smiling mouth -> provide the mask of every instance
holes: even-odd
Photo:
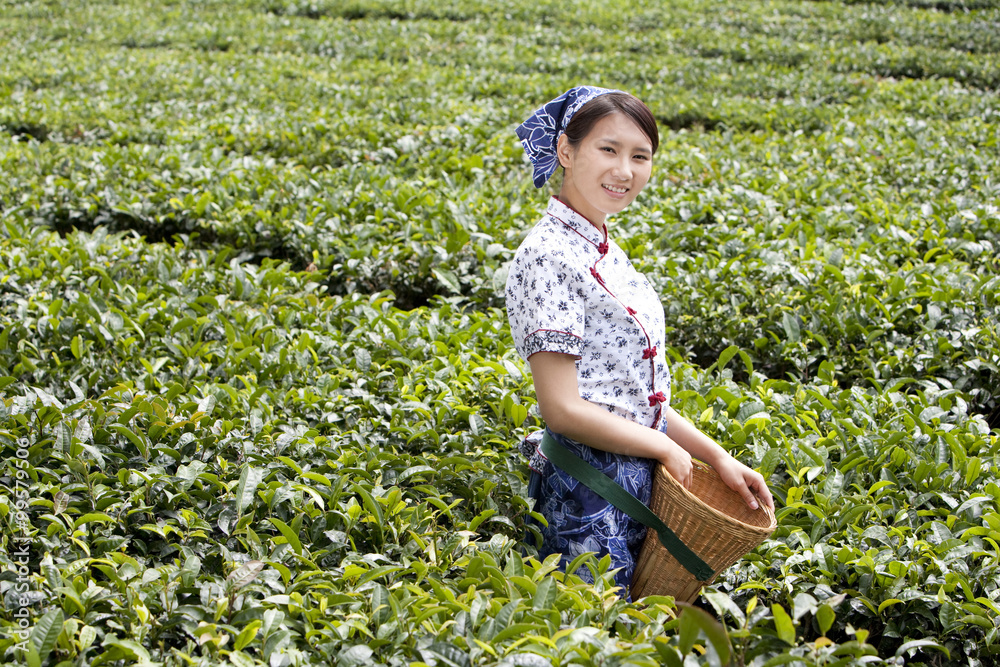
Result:
[[[628,188],[622,187],[618,187],[604,184],[603,187],[611,192],[618,194],[624,194],[628,192]]]

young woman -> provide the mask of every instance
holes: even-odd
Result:
[[[550,201],[546,213],[521,244],[512,263],[506,285],[507,312],[517,350],[530,364],[540,413],[551,436],[648,505],[651,493],[652,466],[659,461],[685,486],[691,485],[692,456],[713,466],[728,486],[740,493],[755,510],[758,500],[773,508],[773,501],[762,476],[738,461],[669,406],[670,376],[664,354],[664,312],[656,292],[609,236],[605,219],[627,208],[648,182],[659,138],[654,116],[640,100],[624,92],[584,86],[574,88],[541,107],[516,131],[534,168],[534,186],[541,187],[560,165],[565,170],[560,193]],[[626,595],[645,531],[642,526],[544,458],[537,449],[541,431],[521,443],[532,469],[531,487],[537,510],[547,519],[539,556],[561,553],[563,567],[584,551],[610,555],[619,585]]]

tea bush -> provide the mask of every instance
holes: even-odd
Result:
[[[1000,8],[995,2],[749,2],[731,6],[639,0],[625,10],[591,3],[391,0],[100,2],[9,0],[0,5],[0,413],[0,600],[0,653],[5,664],[404,665],[993,664],[1000,625],[1000,423],[998,63]],[[629,89],[650,103],[663,134],[652,181],[634,207],[610,222],[611,232],[663,295],[677,409],[767,478],[778,503],[779,530],[687,607],[668,598],[618,599],[607,560],[582,557],[564,573],[536,558],[524,472],[515,444],[540,423],[528,370],[513,348],[501,298],[507,262],[544,207],[511,130],[538,104],[582,81]]]

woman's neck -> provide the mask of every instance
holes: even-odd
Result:
[[[555,198],[592,224],[598,230],[604,230],[607,216],[598,212],[589,214],[586,213],[574,204],[571,197],[567,195],[564,187]]]

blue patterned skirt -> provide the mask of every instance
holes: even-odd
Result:
[[[619,568],[614,580],[622,589],[622,596],[630,599],[629,588],[638,555],[647,529],[559,468],[545,461],[541,471],[532,470],[529,491],[535,502],[535,510],[545,517],[549,526],[538,526],[544,538],[538,553],[540,560],[554,553],[561,554],[560,566],[563,570],[575,558],[584,552],[596,552],[599,558],[610,554],[612,568]],[[610,477],[645,504],[650,501],[654,460],[615,454],[596,449],[549,431],[553,438],[601,472]],[[575,573],[583,579],[592,582],[590,571],[583,567]]]

